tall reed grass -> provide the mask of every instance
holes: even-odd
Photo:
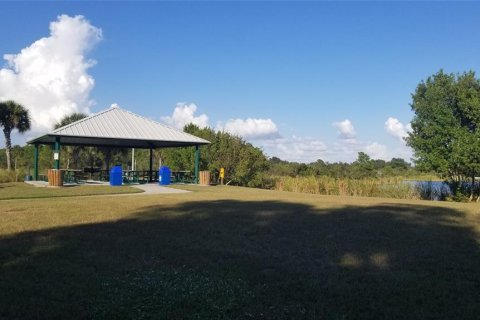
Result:
[[[392,178],[372,179],[368,178],[362,179],[338,179],[325,176],[316,177],[312,176],[309,177],[278,177],[275,186],[275,190],[327,195],[353,196],[372,197],[384,197],[404,199],[420,199],[416,188],[412,185],[404,183],[403,178]]]

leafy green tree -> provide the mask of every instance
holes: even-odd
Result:
[[[124,160],[129,158],[129,149],[125,148],[109,147],[96,147],[94,152],[96,159],[93,161],[97,163],[97,166],[101,166],[102,162],[105,170],[109,171],[112,164],[130,162],[131,166],[131,160]],[[135,161],[138,165],[135,168],[147,170],[148,166],[146,165],[149,157],[146,150],[139,149],[135,149]],[[136,162],[140,160],[140,165]],[[89,156],[91,159],[93,157]]]
[[[411,108],[415,113],[412,123],[412,131],[406,139],[408,145],[413,148],[415,156],[415,163],[421,168],[427,170],[433,170],[452,182],[453,186],[458,186],[468,178],[471,182],[470,197],[473,198],[475,176],[480,170],[479,164],[480,134],[478,126],[480,122],[480,84],[473,71],[463,73],[458,75],[445,73],[441,70],[418,85],[412,97]]]
[[[314,175],[323,175],[327,173],[328,164],[323,161],[324,160],[319,159],[318,160],[314,162],[309,164],[309,168],[311,169],[311,174]]]
[[[401,158],[392,158],[389,164],[389,166],[393,168],[394,169],[403,170],[407,170],[409,167],[410,169],[410,164],[403,159]]]
[[[363,152],[359,152],[356,161],[352,163],[350,175],[354,178],[359,178],[374,177],[376,176],[375,171],[375,161],[370,158],[367,154]]]
[[[11,170],[11,155],[12,151],[11,136],[11,132],[16,128],[20,134],[30,130],[31,124],[29,112],[26,108],[19,104],[11,100],[8,101],[0,102],[0,126],[3,127],[3,131],[5,140],[7,166],[7,170]]]

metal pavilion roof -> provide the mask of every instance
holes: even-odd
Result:
[[[190,146],[208,144],[211,142],[195,136],[167,126],[115,106],[65,126],[52,131],[44,135],[28,141],[29,144],[53,144],[58,137],[62,145],[79,145],[134,148],[149,148]]]

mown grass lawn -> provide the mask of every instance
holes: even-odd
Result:
[[[144,191],[127,186],[121,186],[115,187],[100,185],[78,185],[59,188],[51,187],[36,187],[22,182],[17,183],[0,183],[0,200],[19,199],[42,198],[62,197],[83,196],[98,195],[113,194],[140,193]]]
[[[480,206],[473,204],[403,201],[375,198],[348,198],[310,195],[231,187],[185,187],[195,192],[185,194],[141,195],[130,197],[82,197],[0,201],[0,319],[52,318],[73,319],[149,319],[477,319],[480,312]]]

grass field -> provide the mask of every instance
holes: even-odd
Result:
[[[0,319],[85,319],[336,319],[478,319],[480,312],[480,208],[477,204],[445,203],[374,198],[323,196],[232,187],[184,187],[195,192],[182,194],[59,198],[0,201]]]
[[[42,198],[63,197],[82,196],[99,195],[114,194],[137,193],[143,192],[142,190],[126,186],[111,187],[102,185],[94,186],[84,186],[80,185],[60,188],[44,187],[37,187],[21,182],[19,183],[6,183],[0,184],[0,200],[19,199]]]

